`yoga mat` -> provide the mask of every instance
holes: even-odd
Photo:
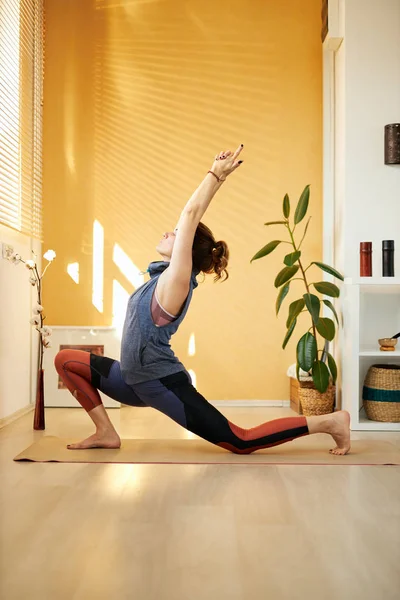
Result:
[[[121,448],[112,450],[106,449],[70,450],[65,447],[74,441],[51,436],[44,436],[15,457],[15,461],[83,463],[178,464],[288,464],[311,465],[400,465],[400,448],[389,441],[369,440],[353,440],[351,453],[345,456],[332,456],[328,451],[332,446],[332,441],[324,436],[307,436],[283,445],[257,451],[250,455],[238,455],[219,448],[200,439],[185,440],[167,439],[123,439]]]

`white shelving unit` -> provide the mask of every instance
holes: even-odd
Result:
[[[352,430],[390,431],[400,431],[400,423],[386,423],[374,421],[368,419],[363,408],[362,391],[365,377],[370,366],[374,364],[386,364],[390,363],[400,365],[400,343],[394,352],[380,352],[378,338],[390,337],[400,331],[400,278],[358,278],[356,279],[345,279],[343,290],[343,326],[341,335],[342,393],[342,406],[351,413]]]

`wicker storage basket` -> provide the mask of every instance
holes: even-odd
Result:
[[[336,388],[334,385],[330,385],[324,393],[319,392],[314,386],[313,382],[300,382],[299,395],[303,415],[307,416],[311,416],[327,414],[333,412],[335,402]]]
[[[291,376],[290,381],[290,405],[291,409],[301,415],[303,414],[300,401],[299,392],[300,385],[298,379]]]
[[[385,365],[374,365],[370,367],[364,382],[363,393],[363,402],[367,417],[371,420],[385,422],[400,422],[400,365],[383,364]]]

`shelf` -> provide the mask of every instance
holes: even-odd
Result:
[[[396,286],[400,286],[400,277],[360,277],[356,278],[344,278],[344,284],[347,285],[370,286],[370,287],[377,286],[386,286],[391,287]]]
[[[362,409],[359,414],[358,424],[355,424],[352,426],[352,430],[377,431],[400,431],[400,423],[379,422],[370,420],[366,417],[365,411],[366,410]]]
[[[385,352],[378,349],[362,349],[364,350],[360,350],[359,355],[361,357],[372,357],[385,358],[400,357],[400,349],[396,349],[395,351]]]

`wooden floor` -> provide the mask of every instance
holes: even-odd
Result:
[[[0,595],[2,600],[281,600],[398,600],[400,585],[400,467],[333,466],[302,466],[63,464],[13,463],[12,458],[43,433],[31,430],[32,413],[0,430],[0,449],[1,488],[0,497],[1,552]],[[161,438],[178,438],[190,435],[162,415],[150,409],[125,408],[109,412],[122,437]],[[82,409],[47,409],[46,434],[79,439],[92,433],[87,416]],[[246,427],[274,418],[293,414],[289,409],[227,408],[223,411],[233,422]],[[400,434],[368,433],[353,434],[353,438],[390,439],[400,445]]]

